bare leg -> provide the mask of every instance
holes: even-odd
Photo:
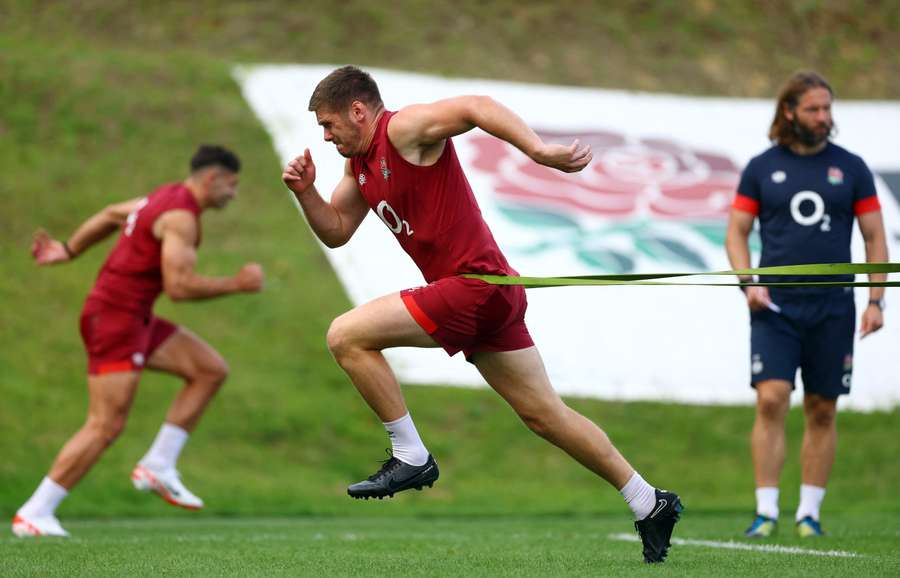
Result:
[[[619,490],[623,488],[635,471],[613,445],[603,430],[589,420],[566,405],[552,387],[537,348],[531,348],[508,352],[482,352],[474,355],[474,363],[485,379],[510,405],[531,430],[565,451],[588,469],[599,475]]]
[[[765,380],[756,384],[757,396],[757,408],[755,420],[751,435],[751,451],[754,464],[756,487],[778,487],[780,475],[785,459],[785,419],[790,407],[791,384],[783,380]]]
[[[180,427],[186,431],[193,431],[207,406],[226,379],[229,371],[226,363],[219,353],[202,339],[183,327],[179,329],[156,349],[148,360],[147,366],[152,369],[167,372],[181,377],[185,380],[185,384],[171,404],[166,417],[166,422]]]
[[[837,436],[836,423],[836,399],[830,399],[814,394],[806,394],[804,400],[805,428],[801,452],[802,483],[823,488],[826,486],[835,457]]]
[[[89,404],[87,420],[80,430],[65,444],[55,460],[48,475],[52,480],[69,490],[77,484],[96,462],[100,456],[117,438],[124,428],[140,376],[139,372],[121,372],[88,376]]]
[[[328,346],[337,363],[342,367],[364,399],[383,422],[395,421],[408,413],[399,384],[381,352],[385,348],[400,346],[425,347],[438,347],[437,343],[415,322],[403,303],[398,292],[374,300],[351,310],[333,321],[327,335]]]

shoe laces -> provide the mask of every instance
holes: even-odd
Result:
[[[370,481],[374,482],[396,469],[401,463],[398,459],[394,457],[391,449],[385,449],[388,458],[380,462],[382,464],[380,469],[375,473],[367,478]]]

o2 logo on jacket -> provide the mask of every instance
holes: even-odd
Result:
[[[828,232],[831,230],[830,224],[831,216],[825,213],[825,202],[819,193],[809,190],[797,192],[791,199],[790,204],[790,210],[792,218],[799,224],[803,226],[813,226],[818,224],[821,231]],[[806,202],[812,203],[812,212],[805,213],[801,206]]]

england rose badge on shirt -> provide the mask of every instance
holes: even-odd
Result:
[[[837,167],[829,167],[827,175],[828,180],[830,184],[835,185],[839,185],[843,183],[843,172]]]

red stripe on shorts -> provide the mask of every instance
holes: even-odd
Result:
[[[99,363],[96,369],[96,374],[98,375],[110,373],[133,371],[134,367],[133,363],[129,360],[124,360],[120,361]]]
[[[403,294],[401,297],[406,307],[416,322],[429,334],[434,333],[438,328],[437,324],[421,309],[412,296],[408,294]]]

